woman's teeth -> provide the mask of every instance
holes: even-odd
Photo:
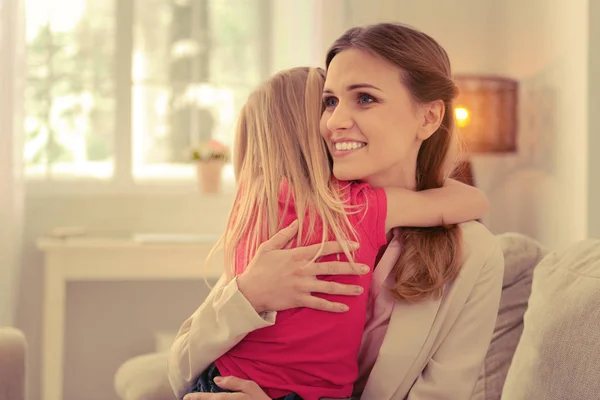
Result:
[[[365,143],[353,142],[338,142],[334,144],[335,149],[340,151],[347,150],[352,150],[364,147],[366,145]]]

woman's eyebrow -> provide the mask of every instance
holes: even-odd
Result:
[[[367,88],[376,90],[380,91],[382,90],[373,85],[365,83],[360,83],[356,84],[352,84],[347,86],[345,90],[350,91],[358,89],[363,89]],[[331,94],[334,92],[330,89],[324,88],[323,93]]]

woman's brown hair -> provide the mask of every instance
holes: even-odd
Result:
[[[426,103],[442,99],[445,107],[443,119],[438,130],[422,143],[417,157],[416,176],[416,191],[441,187],[448,171],[444,171],[445,162],[452,145],[456,143],[453,139],[454,132],[453,101],[459,91],[452,80],[450,63],[447,53],[435,40],[426,34],[405,25],[390,23],[381,23],[376,25],[352,28],[345,33],[335,42],[327,53],[326,62],[327,68],[336,55],[347,49],[355,49],[365,51],[382,58],[399,68],[399,77],[412,95],[413,100],[419,103]],[[462,238],[460,229],[457,225],[428,228],[403,228],[401,235],[403,250],[393,270],[395,282],[391,290],[395,298],[412,302],[441,296],[446,284],[454,280],[460,271],[462,262],[461,258]]]

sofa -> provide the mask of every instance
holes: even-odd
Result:
[[[497,235],[505,255],[505,270],[501,302],[495,330],[480,376],[470,400],[538,400],[589,399],[600,398],[600,306],[600,241],[592,240],[580,242],[548,254],[537,241],[515,232]],[[114,388],[122,400],[176,400],[167,381],[167,352],[163,351],[137,356],[127,361],[116,371]]]
[[[26,351],[27,347],[24,335],[19,330],[8,327],[0,327],[0,400],[25,400],[26,364]]]

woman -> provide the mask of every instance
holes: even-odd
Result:
[[[379,249],[387,244],[387,232],[396,227],[424,227],[465,222],[481,217],[487,209],[487,200],[481,190],[447,178],[443,187],[419,191],[395,187],[374,188],[368,183],[356,181],[340,181],[332,177],[330,154],[350,153],[364,145],[354,142],[339,142],[330,150],[322,137],[320,120],[324,110],[323,94],[326,72],[319,68],[298,67],[278,72],[253,92],[242,109],[236,129],[234,159],[237,191],[225,232],[219,244],[223,248],[225,273],[231,277],[242,274],[260,244],[294,220],[299,226],[297,237],[291,248],[335,240],[343,245],[353,241],[360,242],[361,248],[318,261],[348,260],[368,266],[373,272]],[[361,276],[338,276],[320,277],[325,281],[359,285],[365,290],[362,295],[349,298],[325,294],[321,298],[345,302],[349,309],[346,313],[326,313],[306,307],[279,311],[276,324],[249,333],[238,344],[216,360],[200,376],[190,392],[224,392],[214,382],[215,377],[223,375],[252,380],[271,398],[285,400],[319,400],[323,397],[346,398],[351,396],[358,376],[358,358],[366,316],[366,309],[372,274]]]
[[[375,271],[369,295],[371,299],[359,358],[360,375],[354,393],[364,399],[387,400],[469,399],[491,338],[500,296],[503,268],[503,255],[493,236],[475,221],[457,226],[427,229],[395,229]],[[453,128],[452,101],[456,94],[446,52],[429,36],[403,25],[380,24],[368,27],[351,29],[336,41],[328,53],[324,100],[326,108],[322,118],[322,133],[331,151],[334,175],[340,180],[363,180],[375,187],[392,186],[421,190],[442,186],[446,158],[451,147]],[[291,250],[280,250],[293,238],[294,230],[284,230],[264,244],[244,273],[230,282],[221,279],[206,301],[183,325],[171,351],[169,378],[176,393],[181,396],[203,370],[251,331],[273,324],[276,311],[302,306],[343,313],[344,304],[332,304],[312,296],[311,292],[353,295],[356,288],[318,280],[315,275],[351,273],[347,263],[310,264],[318,249],[314,247]],[[218,383],[221,387],[242,393],[192,394],[188,399],[266,399],[264,394],[254,383],[225,377]],[[342,251],[334,242],[326,246],[328,254]],[[338,143],[359,142],[361,146],[342,146]]]

